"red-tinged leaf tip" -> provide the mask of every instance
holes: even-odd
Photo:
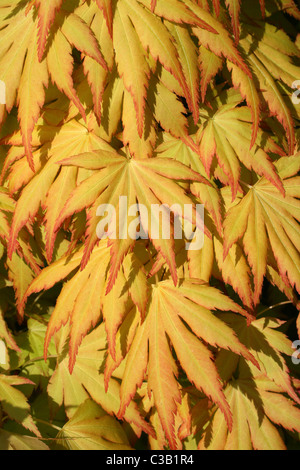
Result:
[[[113,14],[111,0],[96,0],[98,6],[102,11],[107,25],[108,31],[112,39],[113,35]]]
[[[157,0],[151,0],[151,12],[154,13],[156,6]]]
[[[124,416],[126,412],[126,410],[130,402],[129,400],[128,403],[124,403],[124,402],[121,398],[121,402],[119,410],[116,416],[119,420],[123,420],[124,418]]]
[[[81,260],[80,266],[80,270],[83,271],[86,267],[90,259],[93,249],[95,245],[91,246],[88,244],[87,246],[86,244],[84,251],[83,256]]]
[[[141,139],[142,139],[144,132],[144,116],[140,116],[142,117],[138,118],[137,124],[138,134],[140,138]]]
[[[45,50],[49,32],[52,25],[55,19],[55,15],[57,11],[61,8],[63,0],[51,0],[50,2],[46,2],[43,0],[33,0],[38,10],[38,18],[39,16],[38,25],[39,30],[38,39],[38,58],[40,63],[42,61]]]
[[[31,139],[31,135],[23,135],[23,142],[25,150],[28,163],[31,170],[35,173],[35,168],[32,151]]]
[[[120,322],[115,324],[113,330],[110,330],[110,329],[106,327],[107,339],[108,345],[108,349],[109,353],[114,361],[116,361],[116,335],[117,333],[119,325],[120,327]]]
[[[215,12],[217,16],[217,18],[220,14],[220,0],[213,0],[213,5]]]
[[[265,19],[265,0],[259,0],[260,4],[261,11],[263,19]]]

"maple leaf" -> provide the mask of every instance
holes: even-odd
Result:
[[[124,86],[123,81],[118,75],[115,70],[111,75],[109,82],[104,92],[103,97],[103,107],[106,111],[102,117],[101,122],[100,134],[99,136],[108,142],[111,142],[113,137],[117,132],[119,128],[119,123],[122,117],[122,111],[124,92]],[[135,114],[131,115],[131,119],[135,119]],[[136,124],[135,126],[136,130],[135,137],[137,132]]]
[[[8,256],[11,257],[16,247],[16,243],[18,235],[22,227],[26,224],[28,220],[36,215],[41,204],[45,209],[49,209],[46,214],[46,224],[47,238],[46,253],[48,260],[51,260],[56,236],[55,225],[57,219],[77,180],[82,175],[74,169],[64,169],[59,175],[60,167],[57,162],[62,158],[75,154],[79,151],[86,151],[99,148],[110,149],[110,146],[92,132],[89,132],[86,127],[75,120],[70,120],[59,129],[53,141],[50,150],[47,141],[36,154],[37,159],[42,157],[47,157],[47,161],[36,174],[31,173],[15,209],[10,231]],[[57,197],[58,190],[60,197]],[[39,188],[43,188],[42,192]]]
[[[239,52],[235,47],[234,43],[222,23],[214,18],[206,11],[190,0],[186,0],[186,3],[193,12],[204,20],[210,18],[210,26],[219,34],[215,34],[209,31],[202,30],[194,27],[193,32],[199,40],[200,44],[212,51],[216,55],[220,57],[225,57],[238,66],[250,77],[252,77],[251,73],[247,65],[246,65]]]
[[[164,133],[162,137],[164,142],[156,148],[155,153],[159,158],[170,158],[175,159],[198,173],[204,177],[208,177],[203,164],[199,158],[199,155],[188,146],[181,140],[174,138],[168,134]],[[204,184],[200,182],[193,182],[190,188],[191,192],[199,199],[215,222],[216,228],[220,234],[222,230],[221,198],[218,190],[212,178],[211,181],[210,179],[211,185]]]
[[[106,336],[103,322],[98,328],[93,330],[83,341],[79,349],[76,365],[71,376],[68,367],[68,357],[65,352],[64,347],[65,342],[68,332],[68,327],[61,331],[60,336],[56,336],[57,351],[59,355],[57,368],[50,380],[48,387],[48,392],[53,401],[55,406],[60,406],[64,403],[66,407],[68,417],[73,418],[79,406],[91,397],[97,403],[109,414],[117,414],[120,404],[120,399],[119,394],[120,386],[117,380],[111,379],[109,387],[107,391],[105,391],[103,374],[99,373],[99,369],[103,363],[105,358]],[[139,430],[154,435],[152,427],[144,420],[140,414],[136,404],[133,401],[129,406],[124,417],[127,422],[135,424]]]
[[[217,74],[222,67],[223,63],[222,59],[216,55],[208,49],[207,50],[204,46],[200,46],[199,51],[199,67],[201,71],[201,94],[202,102],[204,102],[208,86],[211,81]]]
[[[198,56],[197,49],[190,36],[188,28],[171,23],[166,22],[167,26],[175,40],[177,49],[182,66],[184,75],[189,89],[188,104],[190,110],[192,110],[194,122],[197,123],[199,119],[199,87],[200,77],[198,65]]]
[[[74,90],[72,77],[73,65],[71,54],[73,45],[86,54],[98,61],[103,67],[107,67],[99,49],[98,43],[87,25],[76,15],[72,13],[68,15],[57,13],[56,18],[59,23],[64,18],[63,23],[52,38],[46,58],[42,59],[41,55],[44,48],[47,31],[52,20],[54,11],[59,7],[59,3],[45,1],[39,4],[39,15],[35,19],[34,10],[26,11],[26,7],[18,9],[16,13],[11,6],[12,20],[4,6],[4,15],[0,15],[1,27],[5,32],[2,37],[4,46],[0,50],[0,79],[6,83],[6,108],[9,113],[14,106],[17,95],[19,111],[19,118],[22,131],[23,142],[30,167],[34,170],[31,139],[32,133],[40,114],[40,110],[45,100],[45,93],[44,88],[48,86],[49,75],[58,88],[66,94],[68,98],[72,101],[85,118],[85,111]],[[13,40],[13,35],[18,35],[21,39],[17,47]],[[14,74],[12,78],[10,74],[10,66],[14,67]],[[77,28],[79,34],[73,34]]]
[[[288,144],[288,150],[289,154],[293,154],[295,150],[295,135],[293,119],[287,103],[284,98],[280,90],[279,82],[283,82],[289,87],[297,79],[299,67],[294,64],[292,58],[294,56],[299,56],[299,52],[285,32],[269,24],[259,22],[253,30],[251,26],[245,25],[248,35],[240,41],[248,57],[249,62],[255,75],[256,87],[268,105],[267,112],[277,118],[284,127],[287,133]],[[253,41],[257,41],[257,46],[253,52],[252,50]]]
[[[5,243],[8,237],[9,231],[9,223],[7,219],[8,214],[14,212],[15,205],[15,201],[10,196],[6,188],[0,187],[0,236],[1,240]]]
[[[49,447],[40,440],[34,437],[26,436],[19,434],[13,433],[0,429],[0,450],[6,450],[4,451],[11,450],[37,450],[41,451],[50,450]]]
[[[239,41],[239,37],[240,33],[239,28],[240,30],[239,20],[241,5],[241,4],[240,0],[226,0],[226,4],[228,8],[230,16],[231,16],[233,30],[236,42],[237,44]]]
[[[204,20],[198,15],[192,12],[184,3],[174,0],[166,2],[158,1],[155,7],[155,16],[150,10],[154,11],[149,2],[130,2],[123,0],[118,2],[114,19],[114,44],[119,72],[123,78],[125,87],[132,95],[136,112],[137,126],[140,138],[143,134],[145,115],[145,103],[150,75],[150,69],[146,52],[148,49],[154,61],[159,61],[165,69],[172,73],[181,88],[181,93],[186,99],[194,114],[195,121],[198,115],[197,102],[192,96],[195,83],[188,85],[187,81],[191,77],[186,77],[184,72],[189,72],[187,67],[183,70],[180,60],[185,52],[181,50],[183,41],[178,44],[179,48],[178,53],[172,35],[156,15],[178,23],[185,23],[192,24],[210,31],[214,34],[218,33],[210,24],[210,15]],[[149,9],[143,8],[140,3],[144,3]],[[177,35],[177,31],[170,30]]]
[[[300,380],[295,379],[295,325],[299,333],[299,219],[299,78],[300,38],[296,25],[300,13],[294,0],[211,0],[21,0],[0,0],[0,338],[8,348],[0,377],[0,449],[46,450],[45,439],[59,448],[86,449],[148,448],[152,450],[243,449],[282,449],[293,447],[299,439]],[[200,231],[200,245],[186,243]],[[204,204],[205,228],[197,207]],[[103,207],[112,209],[106,218]],[[272,310],[274,317],[261,315]],[[178,239],[178,227],[185,236]],[[26,397],[20,390],[26,384]]]
[[[189,394],[184,390],[180,390],[181,394],[181,402],[177,404],[177,413],[175,417],[175,424],[174,424],[176,444],[176,449],[179,450],[188,449],[185,445],[192,431],[191,407]],[[150,415],[150,422],[156,430],[156,437],[149,436],[149,442],[151,450],[167,449],[168,445],[158,412],[154,406],[153,399],[149,400],[146,388],[147,384],[145,381],[139,393],[142,397],[143,406]]]
[[[235,199],[239,186],[241,167],[239,161],[249,170],[253,169],[258,174],[263,175],[283,193],[282,183],[270,158],[268,153],[275,152],[279,154],[283,154],[283,150],[263,132],[259,130],[255,146],[251,146],[251,124],[252,120],[249,108],[245,106],[238,106],[240,102],[238,96],[233,94],[231,103],[218,107],[216,112],[208,109],[206,113],[203,113],[204,120],[203,129],[201,126],[198,132],[199,135],[201,159],[205,167],[207,174],[210,175],[214,156],[216,156],[219,165],[227,176],[232,189],[232,193],[233,199]]]
[[[11,260],[8,260],[7,263],[9,271],[9,278],[13,283],[16,294],[16,305],[19,312],[19,322],[22,318],[22,308],[21,306],[23,297],[27,289],[35,277],[35,275],[39,273],[40,269],[38,268],[36,272],[34,272],[28,263],[24,259],[24,258],[17,253],[14,253]]]
[[[98,42],[102,54],[108,68],[104,67],[95,59],[87,55],[83,61],[83,70],[89,84],[93,97],[94,110],[99,124],[103,118],[104,111],[107,112],[107,108],[104,101],[104,96],[107,85],[114,79],[110,74],[114,69],[114,51],[112,39],[112,24],[113,18],[110,0],[97,0],[97,2],[89,5],[85,3],[77,8],[75,12],[80,18],[84,18],[86,23],[90,28]]]
[[[250,327],[243,318],[239,317],[238,320],[231,315],[222,313],[221,318],[233,328],[239,338],[259,363],[261,371],[268,380],[273,381],[284,393],[288,394],[293,401],[299,404],[300,400],[298,395],[293,386],[287,365],[283,355],[292,356],[293,352],[290,341],[278,328],[282,326],[282,322],[275,318],[262,318],[252,321]],[[222,367],[228,360],[228,351],[221,351],[216,360],[216,364],[224,373],[223,380],[228,380],[235,371],[237,366],[239,366],[239,377],[243,379],[248,379],[257,376],[257,369],[253,365],[243,358],[228,362],[229,368]]]
[[[16,294],[16,301],[17,307],[20,311],[21,302],[24,294],[27,288],[34,278],[40,271],[40,260],[32,254],[32,239],[24,228],[21,232],[19,240],[16,246],[16,252],[13,254],[12,259],[7,261],[7,265],[9,270],[8,276],[14,287]],[[10,229],[9,224],[11,216],[15,208],[15,200],[11,198],[6,188],[0,188],[0,238],[6,246]]]
[[[140,138],[143,133],[144,122],[145,94],[150,76],[150,68],[146,60],[146,54],[143,49],[132,23],[126,12],[126,4],[121,1],[118,5],[114,19],[114,28],[115,32],[114,37],[115,41],[116,59],[118,66],[120,76],[123,77],[125,87],[133,96],[137,119],[137,125]]]
[[[179,24],[184,23],[192,25],[196,25],[204,29],[213,33],[217,34],[216,30],[213,28],[209,22],[202,19],[201,15],[198,15],[191,10],[187,5],[180,1],[176,0],[156,0],[154,8],[150,3],[150,0],[137,0],[142,4],[146,6],[150,10],[155,10],[155,14],[162,18]],[[206,14],[207,20],[210,16]]]
[[[124,274],[120,273],[117,279],[116,284],[109,295],[105,295],[107,288],[107,279],[106,275],[110,254],[105,242],[101,242],[100,246],[95,249],[87,266],[83,271],[76,271],[80,265],[83,249],[79,249],[71,255],[67,255],[43,269],[30,285],[23,297],[20,310],[22,315],[28,298],[34,293],[49,289],[57,283],[66,279],[73,274],[72,279],[65,283],[56,304],[45,332],[44,345],[44,356],[46,360],[49,346],[53,335],[63,327],[71,319],[71,325],[69,343],[69,368],[71,373],[74,367],[78,350],[82,340],[93,326],[97,324],[103,315],[106,329],[110,353],[115,357],[115,339],[118,328],[132,305],[136,305],[141,317],[145,315],[149,288],[145,274],[141,271],[136,275],[131,272],[137,265],[141,270],[141,264],[137,257],[132,254],[127,256],[123,264]],[[100,263],[103,269],[95,273]],[[123,291],[128,282],[128,291]],[[129,303],[129,294],[134,304]]]
[[[199,152],[199,149],[192,138],[188,133],[188,121],[185,115],[185,108],[182,102],[178,98],[175,92],[170,90],[163,82],[160,82],[153,76],[148,98],[149,106],[156,120],[164,130],[173,136],[180,139],[194,151]],[[174,114],[179,117],[175,120],[173,118]]]
[[[233,85],[240,91],[241,95],[245,98],[248,105],[251,111],[252,123],[252,136],[250,146],[250,150],[255,144],[257,140],[259,130],[260,112],[260,107],[261,107],[258,93],[256,89],[255,82],[251,79],[239,68],[234,64],[228,61],[228,68],[232,73],[232,77]]]
[[[159,158],[136,160],[117,153],[101,151],[83,154],[61,161],[60,164],[68,166],[77,166],[92,170],[99,170],[74,190],[62,211],[56,223],[57,230],[65,219],[87,207],[92,206],[88,215],[89,222],[86,234],[86,246],[81,268],[85,267],[91,252],[99,238],[96,230],[98,222],[96,215],[98,207],[103,204],[110,204],[115,208],[119,208],[120,204],[119,200],[120,196],[126,196],[128,200],[126,210],[137,202],[147,208],[148,214],[151,214],[151,206],[164,202],[169,208],[174,207],[174,214],[179,216],[178,206],[183,207],[184,204],[191,204],[191,200],[174,181],[183,180],[190,180],[199,181],[205,184],[209,184],[205,178],[187,167],[173,160],[160,160]],[[170,268],[174,283],[178,282],[174,259],[172,239],[154,237],[147,216],[141,212],[141,223],[145,231],[149,236],[157,250],[162,253]],[[110,272],[110,281],[107,292],[111,289],[123,258],[136,241],[123,235],[115,244],[110,240],[112,247],[112,264]],[[166,208],[164,218],[168,216]]]
[[[231,246],[239,239],[243,239],[243,245],[253,272],[255,285],[254,300],[257,305],[261,294],[263,279],[266,271],[268,250],[274,254],[277,264],[277,268],[286,285],[295,286],[299,293],[300,288],[299,265],[299,212],[299,202],[297,198],[299,194],[299,176],[294,176],[299,170],[300,154],[289,157],[282,157],[275,165],[283,181],[284,195],[277,190],[266,178],[262,178],[253,186],[246,185],[248,191],[245,197],[235,206],[229,210],[224,222],[224,235],[225,239],[224,252],[224,257],[226,257]],[[267,238],[271,244],[268,245]]]
[[[6,344],[9,348],[18,352],[20,352],[20,350],[16,342],[8,328],[4,319],[3,315],[3,311],[1,307],[0,308],[0,338],[5,341]]]
[[[230,310],[244,314],[243,310],[215,289],[195,280],[182,282],[178,288],[173,287],[169,280],[153,286],[151,299],[146,320],[138,329],[129,350],[121,386],[121,404],[119,412],[119,418],[123,416],[127,406],[134,395],[137,387],[141,385],[148,365],[148,389],[153,395],[160,419],[171,448],[176,448],[174,429],[174,416],[176,412],[176,402],[180,402],[180,395],[177,381],[178,368],[172,355],[167,338],[167,334],[174,348],[177,357],[188,378],[192,382],[215,402],[216,402],[224,414],[229,427],[231,427],[231,413],[223,394],[216,369],[213,363],[213,356],[199,338],[203,339],[207,343],[231,350],[238,354],[246,355],[251,361],[253,359],[231,331],[210,311],[215,309]],[[138,352],[140,359],[138,366],[135,359]],[[190,326],[189,330],[183,322]]]
[[[45,337],[47,326],[48,315],[46,315],[42,318],[32,316],[28,321],[27,326],[27,331],[20,334],[17,339],[19,347],[21,351],[21,359],[19,363],[22,368],[22,372],[25,373],[26,368],[26,375],[36,377],[36,385],[42,388],[45,388],[45,382],[43,382],[43,378],[50,378],[55,368],[55,358],[50,358],[47,362],[40,360],[35,360],[41,356],[43,351]],[[53,341],[49,347],[49,354],[55,356],[56,351]],[[36,311],[39,307],[35,304]]]
[[[199,449],[229,450],[233,449],[238,450],[286,450],[286,446],[276,426],[280,425],[289,430],[299,430],[299,409],[294,405],[293,401],[286,398],[282,393],[281,387],[274,387],[271,382],[263,378],[259,378],[248,380],[239,379],[228,384],[225,394],[231,406],[233,413],[233,428],[229,435],[225,421],[221,413],[217,410],[212,421],[208,426],[206,431],[199,444]],[[260,412],[264,408],[264,413]]]
[[[149,106],[146,102],[145,113],[145,124],[142,137],[139,136],[135,123],[132,123],[128,116],[134,117],[135,115],[134,105],[132,97],[128,91],[124,89],[123,109],[122,116],[122,122],[124,127],[123,131],[122,140],[125,147],[128,146],[131,155],[135,158],[141,158],[152,157],[157,139],[156,130],[157,126]]]
[[[295,0],[276,0],[276,2],[282,10],[286,12],[290,15],[299,20],[300,18],[300,14],[299,10],[294,1]]]
[[[95,0],[100,9],[102,10],[107,24],[108,30],[111,36],[112,36],[113,30],[113,17],[112,4],[111,0]]]
[[[36,0],[35,4],[38,9],[39,25],[39,36],[38,53],[38,57],[41,62],[44,53],[48,35],[52,24],[55,18],[55,13],[61,8],[63,0],[55,0],[50,1],[46,0],[47,1]]]
[[[120,423],[115,419],[107,414],[101,407],[91,400],[86,400],[78,409],[74,415],[63,427],[56,437],[57,443],[69,450],[133,450],[130,446],[126,435]]]
[[[1,406],[10,418],[16,421],[39,437],[41,436],[34,422],[30,413],[30,407],[24,394],[13,386],[17,386],[27,384],[33,384],[33,382],[26,378],[17,376],[0,374],[0,390]]]
[[[104,287],[106,276],[106,270],[99,270],[97,275],[94,275],[96,267],[100,264],[103,265],[108,265],[109,259],[109,250],[103,244],[99,249],[95,249],[87,268],[83,271],[79,271],[70,281],[65,284],[49,322],[45,338],[45,359],[47,356],[47,352],[50,341],[55,332],[65,325],[71,316],[70,349],[70,370],[73,370],[78,349],[83,337],[86,335],[92,326],[96,326],[100,318],[101,297],[99,294]],[[82,250],[78,250],[71,256],[67,255],[43,270],[40,275],[32,282],[23,298],[22,304],[23,310],[27,299],[30,295],[43,289],[48,289],[58,282],[63,280],[79,266],[82,255]],[[86,283],[90,281],[88,289]],[[66,308],[66,302],[70,307]]]
[[[242,300],[244,305],[253,310],[254,305],[253,298],[253,294],[251,280],[251,271],[246,258],[241,247],[237,244],[233,245],[228,253],[227,257],[224,259],[223,255],[224,251],[224,247],[222,241],[218,235],[216,235],[213,240],[214,244],[214,251],[217,265],[220,272],[214,266],[213,275],[218,279],[224,279],[225,282],[233,287],[234,291],[238,293],[239,296]]]

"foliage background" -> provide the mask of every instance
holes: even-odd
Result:
[[[0,0],[0,79],[6,84],[6,105],[0,105],[1,140],[0,237],[0,337],[7,346],[6,364],[0,365],[0,449],[270,449],[299,448],[300,417],[299,404],[299,366],[292,364],[292,342],[299,338],[298,302],[300,285],[299,238],[300,106],[292,103],[292,84],[300,78],[300,12],[291,0],[151,0]],[[99,242],[96,237],[96,209],[100,203],[118,204],[119,195],[127,195],[130,203],[203,203],[206,207],[204,248],[201,252],[186,251],[181,241],[151,240]]]

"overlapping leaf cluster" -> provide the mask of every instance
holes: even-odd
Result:
[[[300,215],[300,107],[292,100],[294,83],[300,79],[300,12],[291,0],[0,0],[0,79],[6,86],[6,103],[0,105],[1,144],[0,231],[0,338],[7,347],[6,364],[0,365],[0,449],[134,449],[283,449],[299,441],[300,421],[297,369],[292,363],[292,341],[297,339],[296,321],[300,283],[299,227]],[[162,205],[162,219],[173,223],[169,239],[157,236],[140,210],[140,239],[126,237],[117,223],[118,238],[108,240],[99,238],[97,208],[107,203],[122,211],[120,196],[126,197],[129,206],[144,207]],[[196,250],[174,235],[175,219],[187,204],[194,206],[193,218],[184,214],[190,232],[202,233],[204,249]],[[197,203],[205,206],[205,227],[194,217]],[[167,207],[175,207],[172,218]]]

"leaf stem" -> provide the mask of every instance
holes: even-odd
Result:
[[[22,369],[33,363],[38,362],[44,360],[44,356],[40,356],[29,360],[22,365],[19,369]],[[52,359],[56,359],[60,356],[56,355],[51,355],[47,357],[47,360]]]
[[[292,304],[294,303],[291,301],[285,301],[269,307],[264,310],[261,312],[259,312],[258,316],[260,316],[267,312],[268,311],[276,308],[282,306]]]
[[[253,188],[254,187],[245,182],[241,180],[239,182],[243,185],[247,187],[248,189],[252,190]]]
[[[58,431],[59,432],[63,429],[61,428],[60,427],[46,421],[38,418],[34,417],[34,420],[38,423],[40,423],[48,426]],[[42,440],[44,440],[43,438]]]

